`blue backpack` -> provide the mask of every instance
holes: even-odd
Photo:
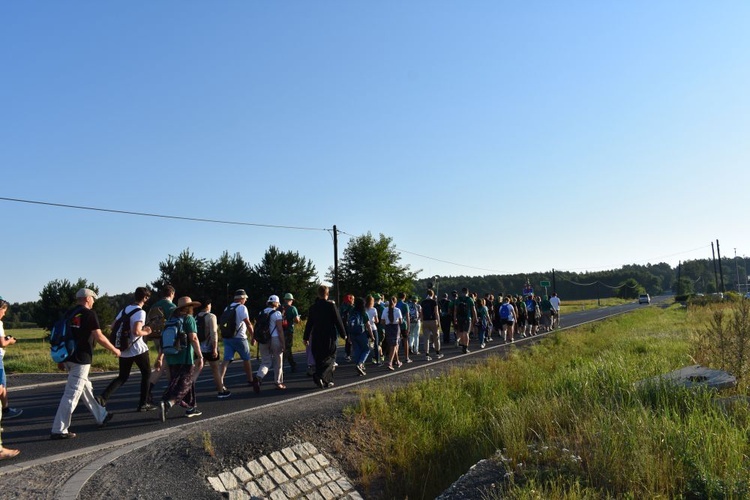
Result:
[[[57,363],[61,363],[68,359],[75,351],[76,347],[76,341],[72,330],[73,326],[80,327],[80,318],[83,306],[77,306],[70,310],[60,319],[55,323],[50,331],[50,353],[53,361]]]
[[[506,320],[510,319],[511,315],[512,307],[510,304],[503,304],[500,309],[500,318],[504,320]]]
[[[161,349],[164,354],[169,355],[173,355],[178,354],[187,347],[187,335],[183,330],[183,317],[171,317],[166,323],[162,331],[161,342]]]
[[[354,337],[361,336],[365,331],[365,326],[364,319],[361,314],[356,311],[351,311],[348,315],[346,326],[347,334]]]

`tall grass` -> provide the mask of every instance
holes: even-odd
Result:
[[[646,308],[635,313],[555,335],[526,351],[513,349],[507,359],[491,358],[471,368],[460,368],[435,378],[427,378],[390,394],[365,393],[354,410],[354,432],[376,433],[378,445],[363,446],[364,464],[380,464],[387,498],[434,498],[480,459],[496,456],[507,472],[497,480],[496,496],[519,498],[594,498],[611,497],[652,498],[656,497],[741,498],[748,494],[748,464],[750,425],[746,406],[736,406],[729,415],[717,409],[709,392],[681,390],[663,383],[635,383],[692,363],[689,353],[688,319],[685,310]],[[366,488],[374,476],[370,469],[363,482]]]

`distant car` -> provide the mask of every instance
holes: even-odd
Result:
[[[650,304],[650,302],[651,300],[649,295],[647,294],[641,294],[640,296],[639,294],[638,303],[641,304]]]

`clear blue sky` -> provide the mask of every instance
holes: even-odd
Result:
[[[255,265],[271,244],[310,258],[322,276],[334,259],[329,229],[335,224],[347,233],[391,236],[406,263],[422,277],[566,270],[585,271],[710,257],[710,242],[719,238],[724,256],[750,254],[746,201],[750,178],[750,3],[742,1],[524,2],[458,1],[170,1],[130,2],[50,1],[4,2],[0,8],[0,99],[0,197],[159,214],[318,229],[300,230],[221,225],[111,214],[0,201],[3,224],[0,294],[12,301],[34,300],[49,280],[87,278],[109,294],[128,292],[157,278],[159,262],[188,248],[199,258],[215,259],[226,249]]]

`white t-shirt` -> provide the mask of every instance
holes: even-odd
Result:
[[[552,306],[555,310],[555,311],[559,311],[560,307],[560,299],[556,296],[554,296],[549,299],[549,300]]]
[[[130,319],[130,333],[132,343],[127,349],[121,352],[121,357],[126,358],[134,357],[146,352],[149,350],[142,336],[135,336],[135,326],[137,322],[145,323],[146,317],[146,313],[143,309],[133,314]],[[136,308],[141,307],[136,305],[129,305],[124,309],[125,315],[131,312]],[[123,311],[120,311],[116,317],[115,320],[119,319]]]
[[[279,337],[279,333],[277,327],[277,321],[283,321],[283,314],[279,311],[269,307],[264,310],[265,314],[269,314],[269,330],[271,333],[271,337]]]
[[[235,335],[235,338],[247,339],[247,326],[244,320],[247,319],[249,320],[249,314],[247,309],[245,305],[239,304],[235,310],[237,331]],[[234,307],[234,304],[229,305]]]
[[[376,327],[375,320],[377,316],[377,310],[373,307],[366,310],[367,315],[368,315],[372,331],[374,331]]]
[[[398,307],[394,307],[394,319],[393,324],[400,324],[403,320],[403,316],[400,309]],[[381,316],[381,321],[386,325],[391,325],[390,318],[390,314],[388,306],[384,310]]]

